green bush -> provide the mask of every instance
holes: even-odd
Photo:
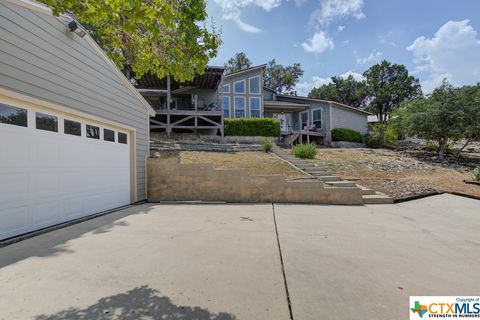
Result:
[[[365,140],[367,146],[372,148],[381,147],[392,147],[398,145],[398,136],[394,129],[388,128],[384,129],[384,141],[382,141],[381,134],[381,125],[373,125],[370,133],[366,135]]]
[[[478,181],[480,181],[480,166],[479,166],[475,168],[473,172],[474,174],[475,179]]]
[[[271,151],[272,147],[273,147],[273,143],[271,139],[267,138],[265,138],[262,143],[262,147],[265,152],[267,152]]]
[[[224,122],[225,136],[257,136],[274,137],[280,135],[280,123],[278,119],[268,118],[238,118],[234,119],[225,119]]]
[[[363,138],[361,133],[351,129],[345,128],[335,128],[331,130],[332,140],[335,141],[345,141],[350,142],[361,143],[363,142]]]
[[[303,159],[314,159],[317,153],[317,150],[316,145],[313,141],[312,143],[304,144],[299,144],[295,145],[292,149],[292,153],[297,157]]]

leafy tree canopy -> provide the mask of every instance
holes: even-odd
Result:
[[[295,63],[291,65],[285,66],[276,63],[275,58],[268,62],[268,63],[264,73],[264,84],[268,87],[274,89],[277,93],[281,93],[292,90],[298,82],[300,77],[302,76],[304,72],[301,67],[299,63]]]
[[[380,124],[385,124],[388,118],[388,115],[391,110],[400,106],[403,101],[420,97],[422,94],[420,85],[418,79],[410,75],[406,67],[400,64],[392,64],[385,60],[380,63],[373,66],[362,74],[366,79],[365,81],[367,93],[366,99],[370,110],[376,113]]]
[[[341,77],[331,77],[332,82],[321,86],[317,88],[313,88],[307,96],[311,98],[330,100],[345,104],[357,108],[363,107],[367,93],[366,86],[364,81],[357,81],[351,74],[347,78]]]
[[[250,60],[246,55],[244,52],[239,52],[234,55],[234,57],[230,58],[224,66],[225,66],[225,73],[228,74],[244,70],[249,68],[252,66],[252,62]]]
[[[108,0],[91,0],[87,1],[69,0],[39,0],[53,9],[54,14],[69,12],[74,14],[80,22],[86,26],[102,47],[119,67],[124,68],[128,63],[138,78],[147,73],[161,78],[171,74],[178,82],[192,79],[194,75],[203,73],[208,61],[216,55],[218,48],[221,43],[220,36],[213,24],[210,29],[204,24],[207,17],[205,0]]]

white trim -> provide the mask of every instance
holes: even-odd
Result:
[[[302,126],[302,114],[306,113],[308,118],[307,119],[307,128],[310,124],[310,114],[309,110],[307,110],[299,112],[299,121],[300,131],[303,131],[304,130]]]
[[[243,80],[240,80],[233,82],[233,93],[236,94],[246,94],[246,83],[245,79],[241,79]],[[238,82],[243,82],[244,86],[244,91],[242,92],[237,92],[235,87],[236,83],[240,83]]]
[[[228,99],[228,118],[232,118],[231,113],[231,103],[230,103],[231,101],[230,96],[223,96],[222,99],[222,109],[223,113],[225,111],[224,100],[224,99]]]
[[[254,95],[260,95],[262,94],[261,90],[262,86],[261,79],[260,75],[255,75],[257,76],[249,77],[248,80],[248,93]],[[253,78],[257,78],[259,79],[258,83],[259,85],[258,89],[258,93],[251,92],[250,89],[251,88],[250,85],[251,79],[255,79]]]
[[[139,99],[140,103],[144,105],[150,116],[155,116],[156,112],[139,92],[120,70],[116,65],[101,48],[91,36],[87,33],[83,38],[97,53],[106,63],[108,67],[112,70],[128,89]],[[38,3],[28,0],[6,0],[9,2],[16,5],[48,15],[53,16],[52,10],[50,8]],[[58,17],[54,17],[64,23],[60,18],[69,18],[69,15],[62,14]]]
[[[237,118],[236,115],[236,106],[235,99],[238,98],[242,98],[244,102],[243,104],[244,116],[245,117],[247,116],[246,103],[246,97],[244,96],[234,96],[233,99],[233,117],[231,118]]]
[[[231,92],[230,87],[230,83],[226,83],[228,84],[223,84],[222,87],[222,93],[225,94],[230,94]],[[228,91],[224,91],[224,87],[227,86],[228,86]]]
[[[260,96],[252,96],[254,97],[249,97],[249,106],[248,111],[249,117],[252,117],[251,113],[252,107],[252,102],[251,104],[252,99],[258,99],[259,103],[259,111],[260,113],[259,118],[263,117],[262,116],[262,100]]]
[[[318,128],[324,130],[323,125],[323,108],[319,107],[318,108],[310,109],[311,113],[311,122],[312,126],[314,124],[313,121],[314,123],[313,111],[320,110],[320,128]]]

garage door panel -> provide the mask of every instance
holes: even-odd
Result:
[[[63,133],[63,116],[48,112],[58,118],[59,132],[51,132],[36,129],[34,113],[39,110],[28,109],[29,123],[27,128],[4,124],[0,124],[0,239],[3,239],[59,223],[129,204],[131,199],[130,174],[130,149],[128,145],[85,137],[85,124],[93,124],[88,120],[80,121],[82,126],[82,136],[67,135]],[[102,133],[104,127],[100,126]]]

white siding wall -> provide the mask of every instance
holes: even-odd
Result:
[[[55,17],[15,5],[3,0],[0,4],[0,87],[100,117],[136,128],[136,146],[137,190],[138,200],[145,199],[145,158],[148,153],[149,127],[148,113],[145,107],[87,41],[74,34],[67,34],[65,25]]]
[[[338,107],[333,104],[332,103],[331,108],[331,118],[332,128],[347,128],[355,130],[365,135],[368,131],[367,122],[367,114],[357,112],[348,110],[340,107]]]

